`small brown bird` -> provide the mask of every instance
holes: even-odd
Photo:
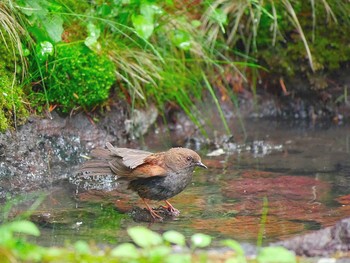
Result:
[[[153,153],[140,150],[125,148],[117,148],[106,142],[107,149],[96,149],[91,152],[93,159],[88,161],[80,168],[78,172],[90,175],[102,175],[113,174],[117,175],[118,180],[124,180],[128,182],[128,188],[138,193],[153,218],[163,219],[148,204],[145,199],[161,201],[159,200],[164,200],[166,204],[165,208],[172,213],[180,213],[166,200],[182,192],[192,180],[193,172],[196,166],[207,168],[201,161],[200,156],[192,150],[185,148],[172,148],[165,152]]]

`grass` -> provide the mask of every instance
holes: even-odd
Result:
[[[17,83],[17,76],[19,75],[23,79],[27,70],[27,65],[24,57],[21,39],[21,34],[23,34],[23,28],[17,23],[16,19],[10,9],[4,4],[0,4],[0,50],[2,54],[2,58],[0,64],[0,85],[3,89],[1,91],[0,106],[2,110],[0,113],[0,132],[5,130],[12,126],[17,127],[17,123],[22,123],[28,114],[26,109],[24,95],[21,88]]]
[[[338,106],[338,98],[343,96],[340,90],[336,90],[334,86],[339,85],[344,86],[343,81],[338,79],[332,79],[333,74],[343,69],[350,62],[350,53],[347,47],[348,42],[345,36],[350,33],[350,21],[348,15],[350,8],[347,1],[343,0],[339,1],[331,0],[313,1],[286,0],[278,1],[245,0],[239,1],[216,0],[212,1],[205,1],[206,9],[202,17],[202,29],[208,37],[208,46],[220,50],[220,46],[228,45],[226,49],[221,49],[227,56],[232,57],[236,60],[248,63],[252,61],[264,67],[265,72],[255,66],[241,70],[248,81],[244,83],[244,89],[249,89],[255,99],[259,92],[258,87],[274,94],[283,94],[286,87],[292,96],[287,97],[291,100],[297,97],[313,104],[323,105],[320,93],[324,92],[333,98],[330,102],[333,108]],[[297,78],[306,82],[303,87],[290,85]],[[229,84],[226,89],[233,89],[235,85]]]
[[[204,37],[199,29],[199,21],[192,19],[184,13],[179,14],[173,6],[162,3],[132,2],[128,5],[98,3],[89,5],[81,5],[72,1],[58,1],[59,6],[50,7],[49,1],[44,0],[40,2],[23,1],[14,11],[20,16],[20,22],[27,32],[33,32],[29,38],[28,46],[31,50],[29,59],[31,60],[31,79],[26,83],[36,83],[35,88],[28,91],[30,97],[38,97],[38,90],[44,95],[37,101],[38,105],[31,104],[38,109],[45,99],[47,111],[55,103],[61,111],[68,112],[74,107],[60,99],[67,96],[66,92],[61,94],[50,79],[62,79],[62,76],[55,76],[51,69],[49,79],[46,75],[47,64],[54,60],[65,59],[57,57],[57,39],[52,38],[53,32],[58,32],[63,26],[65,38],[58,41],[72,42],[83,41],[96,54],[105,53],[115,65],[117,81],[113,86],[119,99],[125,99],[131,104],[131,108],[146,106],[154,102],[162,113],[168,105],[176,104],[180,106],[198,126],[201,126],[199,119],[199,113],[195,106],[194,101],[201,98],[203,87],[202,81],[206,71],[219,66],[210,50],[206,49]],[[50,21],[40,13],[49,13],[64,24],[40,27]],[[73,97],[80,93],[75,90],[78,85],[70,83],[71,77],[66,84],[72,89],[68,95]],[[48,43],[52,43],[53,52],[46,52],[42,47]],[[50,99],[50,91],[58,90],[55,94],[56,102]],[[146,28],[137,24],[140,19],[150,27]],[[31,12],[32,8],[42,10],[39,12]],[[86,107],[85,110],[89,111],[95,107]],[[89,76],[89,71],[80,74]],[[67,67],[67,75],[72,70]],[[117,17],[114,13],[122,13]],[[65,72],[64,68],[59,72]],[[89,100],[88,94],[85,100]]]
[[[234,84],[225,82],[227,71],[232,75],[238,74],[242,80],[241,87],[249,86],[255,98],[261,69],[257,64],[260,59],[266,60],[267,66],[273,60],[270,48],[274,47],[278,50],[287,45],[287,50],[296,54],[280,56],[279,68],[288,71],[291,67],[288,58],[307,58],[311,71],[320,70],[327,61],[318,50],[328,45],[317,39],[319,32],[319,22],[325,16],[327,23],[341,24],[338,20],[346,20],[347,10],[342,0],[336,7],[333,0],[301,2],[288,0],[276,1],[247,0],[237,1],[217,0],[205,1],[198,5],[190,4],[185,8],[172,1],[131,1],[126,4],[121,5],[113,1],[105,1],[90,3],[68,0],[17,1],[11,0],[0,4],[0,26],[10,37],[5,42],[14,60],[13,76],[30,71],[23,83],[26,87],[26,92],[33,109],[50,111],[54,104],[64,113],[76,108],[60,100],[66,94],[58,94],[56,102],[50,101],[48,91],[58,88],[48,80],[45,70],[47,63],[59,59],[57,49],[64,42],[69,43],[82,42],[99,57],[105,53],[114,64],[117,81],[111,87],[119,100],[127,100],[132,109],[155,104],[162,113],[171,105],[178,105],[205,134],[202,117],[196,106],[196,101],[202,100],[203,94],[208,90],[219,112],[221,112],[220,99],[216,96],[218,89],[225,92],[239,109]],[[330,65],[338,65],[349,56],[339,44],[338,49],[344,53],[339,58],[329,55]],[[226,85],[222,90],[214,84],[218,78]],[[77,95],[75,83],[66,83],[72,87],[71,96]],[[221,119],[227,133],[229,131],[227,123],[221,114]],[[16,125],[16,104],[12,103],[14,114],[13,118]],[[94,110],[96,105],[82,107],[86,111]],[[90,72],[81,72],[81,75],[87,74],[88,79]],[[25,58],[23,50],[30,52]],[[3,41],[5,35],[0,30]],[[290,50],[291,43],[296,43]],[[18,81],[13,77],[13,83]],[[312,18],[310,24],[308,18]]]

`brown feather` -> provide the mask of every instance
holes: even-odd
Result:
[[[108,162],[110,168],[114,174],[118,175],[118,177],[128,177],[131,173],[132,171],[133,170],[126,166],[125,166],[121,158],[119,157],[115,157],[115,158]]]
[[[134,178],[145,178],[155,176],[166,176],[166,170],[163,168],[157,165],[147,164],[145,164],[140,166],[139,165],[138,169],[133,170],[131,174],[129,175],[132,176]]]
[[[150,152],[139,150],[113,147],[110,143],[106,142],[107,149],[95,149],[90,153],[94,159],[88,161],[82,165],[78,172],[93,176],[104,174],[113,174],[118,176],[118,178],[124,179],[129,181],[139,178],[145,178],[155,176],[166,176],[166,168],[164,164],[165,153],[163,152],[154,154]]]
[[[121,157],[124,165],[132,169],[133,169],[144,163],[145,158],[153,154],[150,152],[140,150],[125,148],[120,148],[114,147],[109,143],[107,141],[106,145],[109,151],[110,151],[110,155]]]
[[[83,164],[77,172],[77,173],[85,175],[93,176],[102,175],[100,174],[109,175],[113,175],[108,163],[104,160],[89,160],[89,161]]]
[[[111,159],[112,157],[110,151],[107,149],[98,148],[93,150],[92,149],[91,155],[93,158],[102,159]]]

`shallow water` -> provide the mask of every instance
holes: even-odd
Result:
[[[67,241],[84,240],[93,240],[102,244],[113,244],[129,240],[126,233],[128,227],[136,225],[144,225],[155,231],[177,230],[188,236],[197,232],[207,233],[219,239],[232,238],[242,242],[256,243],[259,231],[263,232],[264,242],[275,241],[334,224],[338,220],[350,215],[350,180],[350,136],[349,127],[330,124],[315,126],[303,123],[289,123],[258,120],[245,122],[245,135],[239,126],[235,127],[235,139],[223,148],[224,154],[213,157],[206,156],[215,149],[200,150],[203,162],[210,168],[206,170],[197,169],[192,184],[183,192],[170,201],[181,213],[178,218],[154,224],[134,222],[128,213],[135,205],[144,207],[136,195],[126,195],[110,192],[93,190],[86,192],[76,192],[76,187],[66,181],[59,182],[48,191],[48,195],[34,214],[33,219],[39,224],[42,234],[36,241],[44,245],[60,245]],[[170,145],[179,144],[180,139],[175,136],[158,138],[159,134],[145,138],[144,142],[148,150],[158,151],[167,149]],[[265,200],[266,223],[260,224]]]

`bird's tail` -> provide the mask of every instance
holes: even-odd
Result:
[[[92,158],[84,163],[76,172],[77,175],[88,176],[98,176],[109,175],[113,175],[113,173],[111,169],[110,170],[109,162],[111,159],[110,151],[106,149],[98,148],[99,149],[94,149],[91,153]]]
[[[91,154],[92,159],[86,162],[78,169],[77,174],[85,176],[96,176],[111,175],[115,176],[119,179],[120,177],[124,177],[130,175],[131,169],[127,167],[123,164],[122,157],[118,156],[113,152],[109,149],[98,148],[92,151]]]
[[[110,168],[107,160],[95,160],[93,159],[86,162],[78,169],[76,173],[80,175],[89,176],[95,176],[112,175],[113,173]]]

